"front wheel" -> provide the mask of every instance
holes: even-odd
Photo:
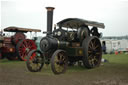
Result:
[[[89,68],[93,68],[99,66],[101,62],[102,54],[102,49],[100,41],[97,37],[93,36],[89,37],[88,37],[85,39],[84,40],[82,44],[83,48],[83,55],[84,53],[83,59],[83,63],[85,67]]]
[[[51,67],[54,74],[60,74],[65,72],[68,65],[68,58],[65,51],[61,50],[56,50],[53,54],[51,60]]]
[[[34,50],[36,49],[33,50],[28,53],[28,54],[26,63],[28,70],[32,72],[36,72],[40,71],[44,64],[44,57],[42,53],[38,50]]]

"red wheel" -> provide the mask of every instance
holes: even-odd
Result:
[[[26,58],[29,52],[34,49],[37,49],[35,42],[33,40],[25,39],[20,41],[17,43],[16,49],[17,53],[19,59],[22,60],[26,61],[28,59]]]

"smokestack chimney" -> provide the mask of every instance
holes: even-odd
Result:
[[[46,7],[47,11],[47,30],[48,34],[47,35],[51,34],[52,33],[52,29],[53,19],[53,13],[54,7]]]

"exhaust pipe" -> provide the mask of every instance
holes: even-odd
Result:
[[[52,29],[53,19],[53,13],[54,7],[46,7],[47,11],[47,35],[51,34],[52,33]]]

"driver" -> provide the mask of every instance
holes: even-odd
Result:
[[[95,36],[100,37],[100,33],[98,31],[97,27],[93,27],[91,30],[92,35]]]

